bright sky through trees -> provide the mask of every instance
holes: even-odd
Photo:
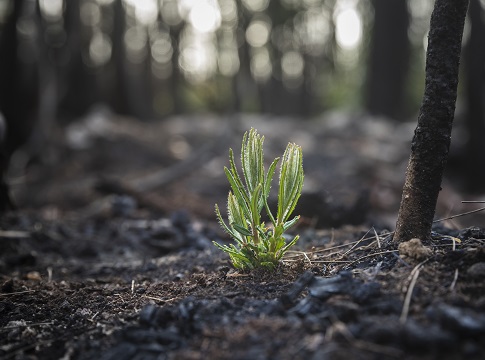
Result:
[[[325,62],[325,58],[335,56],[336,62],[347,71],[357,66],[361,53],[361,47],[369,7],[358,0],[336,0],[334,5],[322,0],[271,0],[221,0],[121,0],[124,10],[124,31],[122,37],[127,61],[135,66],[149,63],[153,76],[158,79],[169,79],[176,66],[189,83],[199,83],[213,79],[218,74],[230,78],[239,72],[241,64],[241,46],[247,46],[248,65],[252,76],[257,83],[265,83],[274,76],[289,89],[299,87],[303,82],[304,77],[315,71],[315,67]],[[113,54],[114,36],[112,22],[114,0],[85,0],[81,1],[80,17],[85,30],[82,41],[87,41],[87,49],[82,51],[84,62],[88,67],[99,68],[109,63]],[[410,41],[421,45],[429,11],[429,1],[407,0],[412,19],[409,32]],[[49,31],[57,31],[55,39],[66,38],[62,24],[67,0],[38,0],[43,18],[52,25]],[[239,22],[244,18],[244,24]]]

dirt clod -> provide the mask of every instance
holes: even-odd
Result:
[[[401,256],[417,260],[422,260],[432,255],[432,250],[429,248],[423,245],[420,239],[415,238],[405,242],[399,244],[398,249]]]

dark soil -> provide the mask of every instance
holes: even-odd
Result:
[[[359,118],[357,123],[341,117],[296,124],[286,119],[243,119],[228,137],[218,119],[180,119],[143,125],[129,119],[107,118],[79,121],[75,126],[84,127],[84,144],[67,137],[41,165],[31,164],[26,171],[14,168],[11,176],[15,198],[22,209],[0,218],[0,359],[378,359],[397,358],[420,359],[482,359],[485,353],[485,230],[471,226],[483,224],[481,213],[438,223],[431,240],[405,248],[392,244],[390,232],[397,210],[412,127]],[[212,245],[212,241],[228,242],[214,220],[213,203],[224,204],[228,188],[221,169],[226,164],[228,145],[238,152],[242,131],[254,125],[266,138],[266,158],[278,156],[289,140],[303,145],[306,176],[305,191],[298,212],[304,215],[295,231],[301,235],[300,242],[275,272],[233,270],[227,256]],[[445,179],[438,209],[438,218],[473,208],[459,208],[459,200],[466,200]]]

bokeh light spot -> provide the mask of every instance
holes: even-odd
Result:
[[[268,42],[270,34],[271,29],[269,23],[261,20],[255,20],[251,22],[246,31],[246,39],[249,44],[254,47],[259,47],[263,46]]]
[[[362,22],[360,16],[357,11],[354,7],[350,7],[342,10],[337,13],[335,18],[336,32],[336,39],[339,46],[344,49],[349,50],[356,48],[360,44],[362,36]]]
[[[215,31],[220,26],[221,20],[221,15],[218,7],[211,3],[204,1],[198,0],[200,1],[193,5],[189,13],[188,19],[191,25],[198,31],[203,33]]]
[[[265,10],[268,6],[269,4],[269,0],[242,0],[244,6],[249,10],[253,12],[261,12]]]

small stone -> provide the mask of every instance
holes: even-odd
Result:
[[[467,274],[475,278],[480,278],[485,277],[485,262],[479,262],[470,266],[467,271]]]
[[[26,278],[29,280],[39,281],[41,280],[41,276],[39,272],[35,271],[30,271],[32,272],[27,273]]]
[[[140,323],[145,324],[151,324],[155,318],[158,310],[158,307],[154,305],[148,304],[150,305],[147,305],[143,308],[142,309],[140,313],[139,318]]]
[[[422,260],[432,255],[432,250],[428,248],[423,245],[420,239],[415,238],[405,242],[399,244],[398,249],[401,256],[406,257],[412,258],[418,260]]]
[[[174,276],[173,281],[177,282],[183,279],[184,277],[184,275],[182,273],[178,273]]]
[[[111,200],[111,210],[114,216],[125,216],[123,217],[129,216],[133,214],[137,207],[137,201],[132,197],[125,195],[115,195]]]
[[[309,287],[309,291],[310,295],[317,298],[321,300],[326,300],[333,295],[340,294],[349,294],[353,289],[356,284],[354,280],[350,271],[342,271],[337,275],[333,277],[329,278],[317,277],[312,278]]]

